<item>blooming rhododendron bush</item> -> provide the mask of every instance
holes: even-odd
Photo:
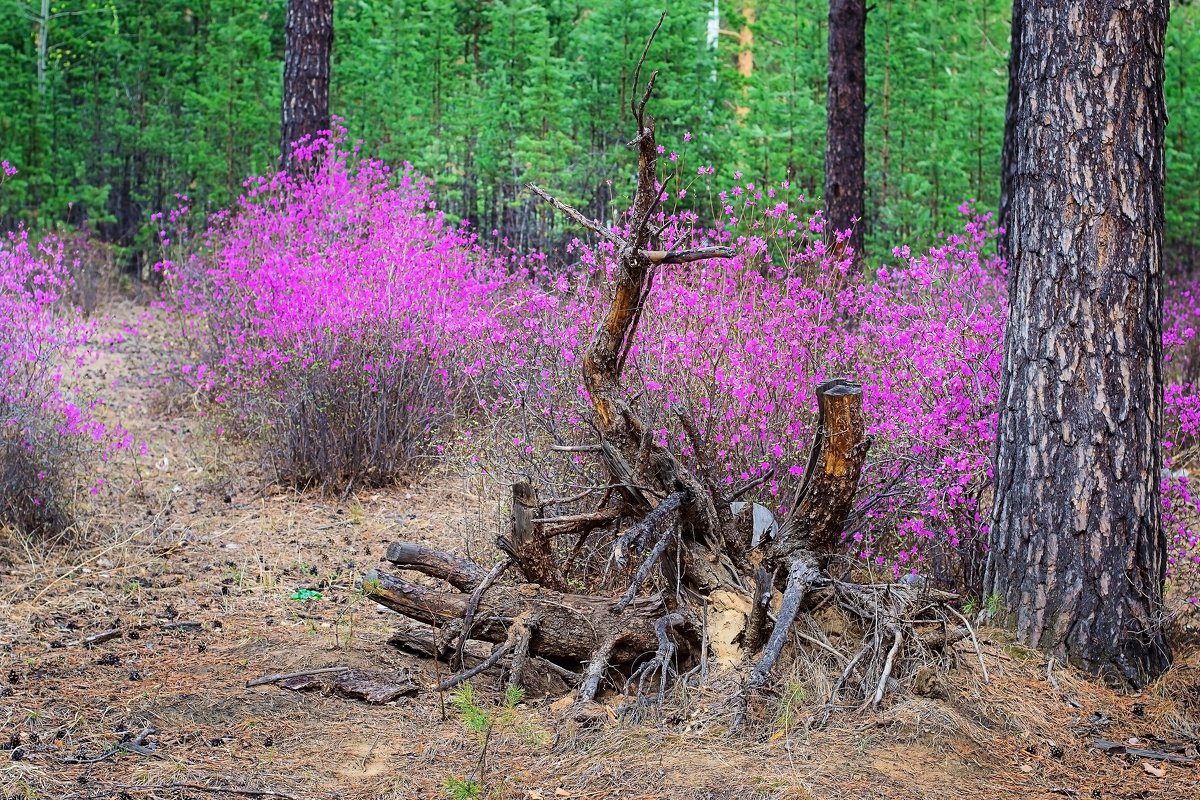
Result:
[[[1168,550],[1167,565],[1168,580],[1176,595],[1186,597],[1192,605],[1197,605],[1200,592],[1200,508],[1192,494],[1190,477],[1200,466],[1200,348],[1196,333],[1200,326],[1200,278],[1170,280],[1165,291],[1163,340],[1166,383],[1165,394],[1162,495],[1164,508],[1163,517]]]
[[[434,208],[423,180],[408,167],[395,175],[380,162],[355,159],[356,147],[346,152],[344,134],[299,148],[297,158],[309,166],[310,177],[295,180],[284,175],[250,180],[235,210],[217,217],[191,253],[161,262],[175,304],[188,320],[198,357],[180,366],[194,385],[208,391],[233,424],[264,443],[268,463],[284,481],[339,490],[387,482],[437,451],[461,399],[466,377],[465,348],[490,336],[497,324],[494,308],[514,281],[503,265],[481,262],[469,236],[443,219]],[[187,206],[171,214],[170,221],[186,238]],[[178,249],[164,230],[164,244],[169,255]]]
[[[23,230],[8,233],[0,241],[0,361],[0,505],[0,528],[11,526],[23,534],[59,534],[73,522],[72,501],[79,480],[96,492],[105,482],[96,474],[95,463],[132,444],[126,431],[106,426],[96,415],[101,398],[84,396],[71,386],[73,376],[96,354],[98,321],[85,321],[70,299],[73,294],[72,264],[64,257],[64,242],[52,237],[37,243]]]
[[[571,242],[553,269],[541,256],[498,257],[438,212],[421,177],[408,166],[398,172],[359,156],[342,133],[300,151],[312,166],[310,178],[253,178],[236,208],[214,220],[189,253],[162,262],[176,303],[190,322],[199,356],[181,366],[225,411],[223,418],[263,441],[269,464],[287,481],[331,488],[384,483],[437,455],[461,454],[503,484],[524,480],[540,487],[550,515],[585,513],[609,491],[586,452],[595,440],[595,421],[579,362],[604,310],[617,255],[610,243]],[[707,184],[716,170],[702,166],[687,178],[672,152],[670,180],[661,197],[675,206],[657,217],[664,250],[728,244],[736,257],[658,266],[623,363],[624,391],[656,440],[696,466],[693,433],[707,443],[717,480],[730,491],[753,483],[744,496],[780,515],[803,474],[817,414],[813,388],[829,378],[848,377],[861,383],[872,448],[845,534],[847,552],[859,566],[895,577],[914,571],[967,589],[979,580],[990,499],[990,470],[1006,308],[1005,273],[987,218],[965,205],[962,229],[921,253],[903,246],[860,278],[838,236],[826,236],[819,214],[811,219],[786,182],[764,186],[748,180],[720,192]],[[1176,576],[1196,559],[1187,470],[1195,459],[1196,412],[1192,290],[1172,288],[1165,341],[1169,377],[1164,501]],[[619,220],[613,231],[628,234],[628,220]]]
[[[1003,263],[993,255],[986,218],[968,216],[964,231],[919,257],[899,249],[892,265],[870,279],[855,278],[843,247],[825,248],[821,220],[801,216],[787,200],[788,185],[758,186],[749,182],[712,196],[722,210],[717,227],[698,228],[696,214],[682,209],[662,217],[664,248],[676,248],[734,244],[737,258],[659,267],[625,366],[629,396],[660,444],[675,446],[685,459],[696,457],[687,428],[693,421],[727,490],[761,480],[750,498],[779,513],[803,474],[816,418],[814,387],[826,379],[848,376],[862,383],[873,442],[858,505],[846,532],[848,548],[861,565],[893,574],[921,570],[957,582],[971,577],[987,509],[986,487],[1001,355],[1004,299]],[[525,324],[494,357],[494,400],[486,409],[491,441],[505,445],[520,465],[506,479],[531,478],[553,496],[572,500],[551,510],[567,514],[601,498],[603,488],[581,497],[579,489],[598,480],[577,450],[595,438],[575,359],[594,329],[603,298],[597,273],[607,276],[614,270],[612,248],[576,243],[570,245],[582,264],[579,274],[558,278],[552,315]],[[704,191],[695,182],[676,196]]]

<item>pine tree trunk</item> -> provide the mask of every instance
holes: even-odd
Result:
[[[1168,0],[1037,2],[1018,2],[1013,47],[1018,54],[1009,265],[1010,312],[1005,341],[987,588],[1015,611],[1018,640],[1102,675],[1138,686],[1164,672],[1171,658],[1160,620],[1165,551],[1159,496],[1162,399],[1161,318],[1164,135],[1163,52]]]
[[[865,148],[864,141],[866,116],[865,93],[865,42],[866,8],[865,0],[829,0],[827,132],[825,166],[826,229],[839,231],[854,228],[849,244],[854,250],[856,263],[861,263],[863,232],[861,221],[865,214]]]
[[[331,122],[329,102],[330,82],[330,65],[333,35],[333,0],[288,0],[286,14],[286,31],[283,84],[281,146],[282,162],[288,171],[293,171],[292,144],[306,136],[314,136],[320,131],[329,129]]]
[[[1001,158],[1001,179],[998,214],[998,226],[1006,231],[1000,242],[1003,252],[1008,252],[1008,235],[1011,199],[1017,165],[1016,142],[1016,121],[1020,104],[1018,92],[1019,82],[1019,67],[1021,54],[1020,41],[1020,33],[1022,25],[1023,0],[1016,0],[1013,5],[1009,64],[1008,65],[1009,80],[1002,153]]]

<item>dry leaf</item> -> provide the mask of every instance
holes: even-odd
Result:
[[[566,790],[558,787],[555,791],[555,797],[569,797],[571,793]]]
[[[1166,773],[1165,767],[1155,765],[1149,762],[1142,762],[1142,765],[1146,773],[1152,776],[1160,778],[1165,777]]]

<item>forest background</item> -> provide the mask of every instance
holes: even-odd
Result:
[[[277,168],[285,0],[82,0],[46,2],[0,2],[0,152],[20,170],[0,193],[0,227],[82,227],[115,244],[125,269],[142,273],[158,236],[149,218],[184,191],[206,208],[220,208],[239,196],[244,178]],[[550,252],[566,233],[562,222],[521,188],[528,182],[556,187],[563,199],[604,220],[632,193],[633,177],[624,145],[630,126],[625,92],[631,68],[661,8],[635,0],[336,0],[331,106],[371,153],[395,165],[408,161],[434,180],[436,201],[453,218],[469,218],[478,232],[503,236],[516,249]],[[1006,94],[1011,3],[1004,0],[878,0],[867,23],[867,254],[882,257],[884,246],[954,227],[959,204],[974,198],[982,211],[996,207]],[[761,179],[787,179],[808,198],[818,201],[822,190],[827,78],[827,3],[815,0],[675,1],[649,61],[665,71],[656,102],[662,142],[677,143],[690,132],[689,159],[718,166],[727,184],[736,170]],[[1200,68],[1200,5],[1173,1],[1166,50],[1167,141],[1166,232],[1169,270],[1194,263],[1200,242],[1200,102],[1190,100]]]

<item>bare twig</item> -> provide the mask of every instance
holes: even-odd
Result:
[[[128,741],[120,743],[116,746],[101,754],[93,757],[70,757],[57,759],[59,763],[68,764],[90,764],[103,762],[117,755],[123,751],[147,755],[158,755],[152,750],[148,749],[143,746],[147,738],[157,732],[152,726],[146,726],[134,737]]]
[[[120,638],[123,635],[121,629],[111,629],[87,636],[70,644],[77,645],[81,645],[85,647],[90,647],[116,638]]]
[[[504,559],[496,564],[482,581],[474,590],[469,598],[463,620],[463,627],[456,652],[456,662],[458,666],[462,667],[466,644],[470,637],[471,631],[478,608],[484,594],[512,563],[511,559]]]
[[[801,631],[797,630],[793,632],[800,638],[824,650],[838,659],[844,662],[849,662],[850,658],[828,644],[820,640]]]
[[[984,683],[990,683],[990,676],[977,638],[973,628],[967,618],[951,606],[947,605],[946,608],[957,617],[965,625],[973,644],[982,672]],[[1051,656],[1050,665],[1054,664]],[[1049,664],[1048,666],[1048,676],[1049,674]]]
[[[771,468],[762,475],[752,480],[738,489],[728,498],[729,502],[735,501],[749,492],[772,479],[775,475],[775,468]]]
[[[639,568],[627,591],[619,602],[612,606],[611,610],[615,615],[623,612],[632,602],[642,585],[648,577],[650,572],[661,557],[670,539],[673,529],[668,526],[662,533],[654,548]]]
[[[542,502],[543,505],[552,506],[559,506],[568,505],[579,502],[585,499],[590,495],[598,492],[608,490],[609,486],[594,486],[586,489],[574,495],[569,496],[548,498]],[[531,521],[537,523],[536,519]]]
[[[899,624],[893,623],[887,626],[893,637],[893,644],[887,655],[878,684],[874,693],[871,703],[872,708],[877,707],[882,699],[889,679],[894,666],[895,658],[903,642],[903,630]]]
[[[566,526],[573,529],[578,526],[587,525],[592,523],[605,524],[613,521],[620,517],[622,510],[620,506],[612,506],[593,513],[570,515],[564,515],[552,517],[539,517],[531,520],[532,524]]]
[[[438,686],[438,691],[446,691],[492,667],[505,655],[512,649],[514,637],[510,636],[510,640],[496,649],[490,656],[471,669],[466,670],[441,681]]]
[[[835,682],[831,691],[830,698],[830,706],[832,707],[836,702],[837,693],[848,678],[853,669],[862,658],[869,651],[870,647],[869,643],[864,645],[846,665]]]
[[[580,211],[569,205],[535,184],[529,183],[526,187],[535,194],[550,204],[556,209],[582,226],[598,235],[610,243],[620,245],[624,242],[599,222],[589,218]]]
[[[334,666],[332,667],[327,667],[308,669],[294,672],[270,674],[251,680],[246,683],[246,687],[250,688],[262,685],[270,684],[289,679],[321,674],[336,673],[342,672],[350,668],[345,666]]]
[[[1121,755],[1160,760],[1189,766],[1195,764],[1196,759],[1179,753],[1162,750],[1156,750],[1134,747],[1124,743],[1114,742],[1098,738],[1092,745],[1093,748],[1110,755]]]
[[[638,136],[642,134],[644,108],[649,98],[649,91],[654,82],[654,74],[650,79],[646,93],[642,100],[639,108],[635,98],[638,85],[640,81],[640,74],[651,45],[665,20],[667,12],[663,11],[655,27],[648,38],[634,71],[632,85],[633,90],[630,95],[631,99],[631,109],[638,124]]]
[[[600,444],[594,445],[551,445],[549,449],[558,452],[599,452],[602,448]]]

